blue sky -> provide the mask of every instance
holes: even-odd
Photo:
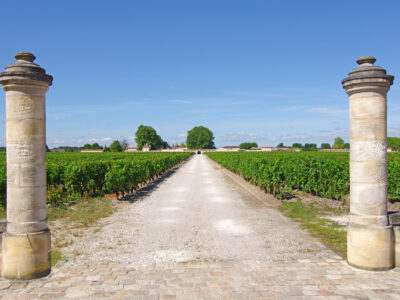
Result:
[[[347,95],[341,86],[341,81],[356,64],[357,57],[371,54],[377,58],[376,64],[386,68],[389,74],[395,75],[395,81],[388,95],[388,136],[400,136],[400,41],[398,37],[400,26],[400,1],[285,1],[161,0],[157,1],[20,1],[2,0],[0,23],[2,30],[2,41],[0,49],[0,70],[12,62],[17,51],[30,51],[36,55],[38,63],[54,76],[54,82],[47,95],[47,142],[50,147],[91,143],[109,144],[115,139],[126,139],[134,146],[134,133],[140,124],[151,125],[169,143],[186,141],[185,133],[194,126],[203,125],[214,131],[216,146],[235,145],[247,141],[255,141],[262,145],[276,145],[281,142],[290,145],[295,142],[332,143],[335,136],[341,136],[347,141],[349,124]],[[0,144],[5,145],[5,94],[0,92]]]

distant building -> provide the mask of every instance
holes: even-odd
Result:
[[[138,151],[137,146],[127,146],[124,150],[124,152],[136,152]]]
[[[151,146],[146,143],[147,144],[144,144],[141,151],[144,152],[149,152],[151,150]]]
[[[188,151],[188,148],[184,147],[179,147],[180,146],[176,147],[163,149],[161,149],[161,152],[181,152]]]
[[[221,148],[216,149],[218,150],[216,151],[222,151],[220,152],[227,151],[232,152],[239,151],[240,149],[240,147],[238,146],[225,146]]]
[[[86,153],[99,153],[104,152],[104,149],[83,149],[79,152]]]
[[[260,147],[261,151],[274,151],[271,149],[275,149],[271,146],[265,145]]]

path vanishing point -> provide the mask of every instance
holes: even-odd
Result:
[[[105,220],[101,230],[71,246],[79,255],[53,267],[52,272],[48,277],[27,281],[0,280],[0,299],[111,299],[330,299],[400,299],[400,272],[395,270],[387,272],[372,272],[353,269],[340,257],[324,246],[266,202],[261,202],[244,188],[239,186],[205,155],[196,155],[152,187],[143,195]]]

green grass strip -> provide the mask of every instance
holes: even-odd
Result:
[[[347,246],[347,233],[344,229],[345,226],[339,224],[333,221],[326,219],[321,216],[323,212],[312,205],[314,204],[303,204],[299,198],[296,202],[283,201],[281,205],[278,209],[287,216],[293,219],[301,224],[301,227],[309,231],[311,235],[319,239],[329,248],[344,258],[346,258]]]

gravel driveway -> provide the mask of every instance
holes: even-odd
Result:
[[[317,299],[399,299],[400,274],[397,270],[388,272],[368,272],[351,269],[344,261],[275,209],[252,200],[252,196],[224,176],[223,172],[204,155],[196,155],[149,190],[132,198],[132,203],[105,220],[105,226],[98,232],[73,245],[73,251],[80,254],[63,264],[56,266],[49,277],[22,283],[17,283],[4,280],[0,282],[0,294],[5,298],[26,299],[43,298],[87,298],[172,299]]]

